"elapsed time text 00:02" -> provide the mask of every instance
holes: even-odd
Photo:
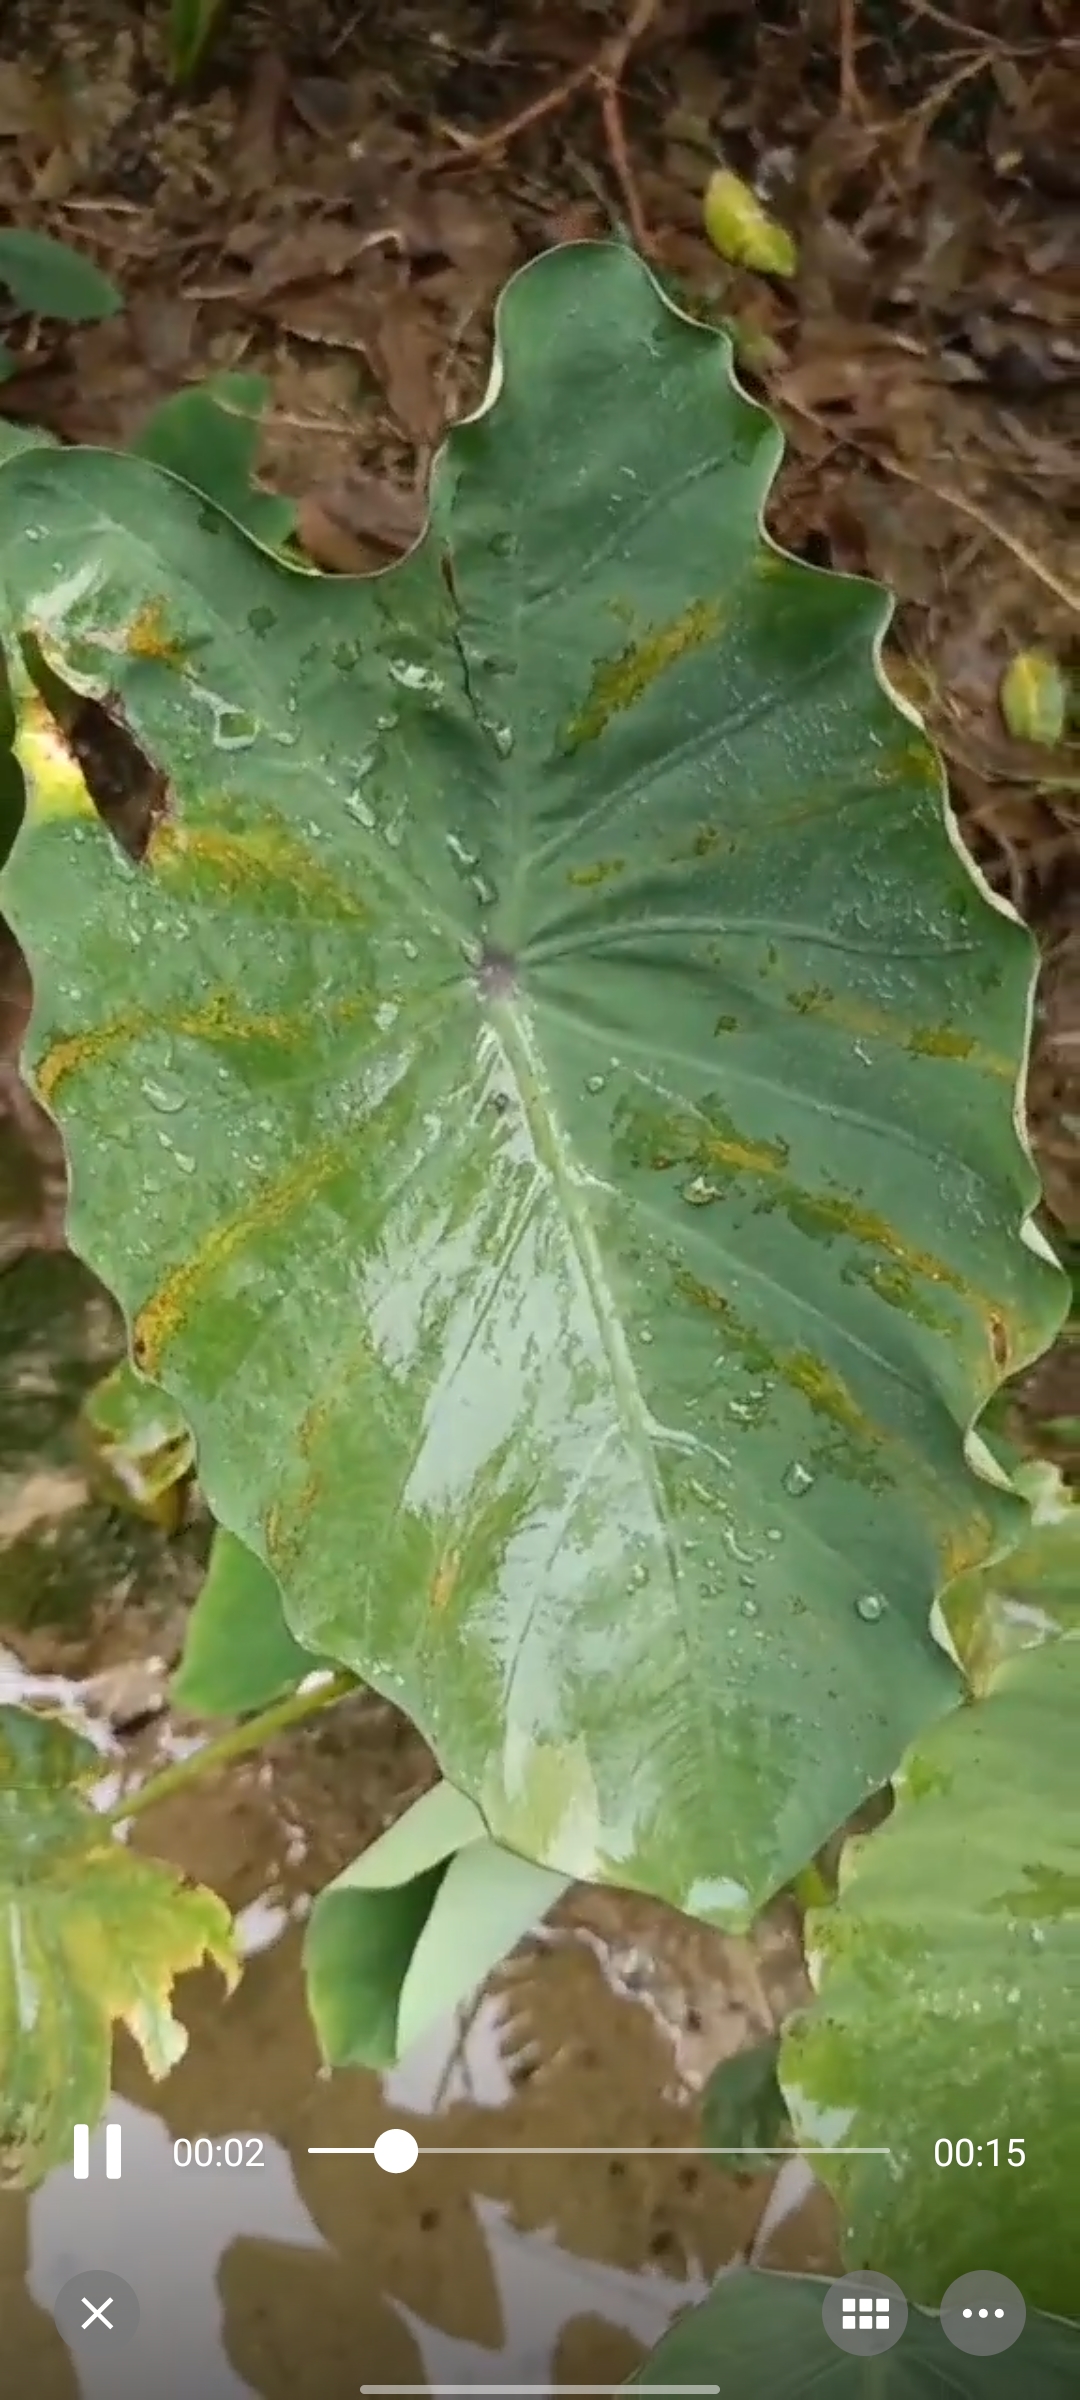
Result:
[[[1004,2140],[994,2137],[986,2141],[973,2142],[968,2136],[954,2141],[942,2136],[935,2144],[934,2159],[937,2167],[981,2165],[985,2161],[996,2166],[1005,2163],[1011,2166],[1019,2166],[1025,2164],[1025,2143],[1022,2137],[1010,2137]]]
[[[257,2166],[263,2163],[264,2142],[260,2136],[232,2136],[216,2141],[205,2135],[192,2139],[180,2137],[173,2141],[174,2163],[181,2167],[194,2166],[204,2168],[220,2165],[230,2167]]]

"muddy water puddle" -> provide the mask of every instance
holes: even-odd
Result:
[[[299,1980],[304,1891],[357,1843],[354,1818],[332,1842],[326,1814],[302,1860],[296,1823],[329,1770],[314,1739],[259,1769],[145,1819],[140,1839],[213,1879],[239,1907],[248,1957],[240,1989],[226,2002],[212,1974],[191,1979],[183,1993],[190,2051],[165,2085],[152,2088],[125,2039],[119,2044],[113,2118],[123,2126],[121,2182],[104,2180],[102,2134],[95,2136],[88,2182],[59,2171],[32,2199],[0,2199],[0,2300],[7,2353],[38,2400],[126,2400],[126,2394],[298,2400],[355,2392],[362,2380],[408,2385],[619,2384],[669,2323],[754,2238],[769,2191],[765,2177],[738,2184],[699,2155],[697,2090],[704,2067],[759,2023],[771,1967],[741,1965],[707,1935],[619,1895],[579,1894],[493,1978],[471,2008],[435,2030],[391,2073],[320,2076]],[[115,2267],[138,2292],[143,2314],[136,2340],[114,2360],[67,2351],[48,2311],[66,2278],[89,2266]],[[833,2264],[827,2209],[814,2198],[775,2236],[770,2262],[821,2269]],[[387,2125],[409,2129],[422,2153],[407,2175],[386,2176],[369,2156],[311,2156],[325,2147],[369,2150]],[[177,2165],[173,2143],[246,2135],[244,2167]],[[396,1773],[405,1768],[410,1739],[385,1723]],[[373,1784],[387,1761],[369,1758]],[[552,2156],[563,2147],[602,2155]]]
[[[797,1995],[797,1949],[782,1917],[749,1949],[632,1897],[580,1889],[493,1977],[469,2009],[433,2030],[393,2072],[321,2074],[301,1988],[300,1951],[309,1898],[423,1789],[434,1771],[422,1743],[390,1707],[364,1694],[260,1757],[164,1802],[135,1826],[138,1844],[219,1890],[239,1914],[247,1965],[231,1998],[209,1971],[179,1986],[189,2052],[163,2085],[153,2087],[126,2035],[117,2041],[112,2118],[122,2126],[122,2178],[106,2181],[99,2132],[85,2183],[61,2169],[33,2197],[0,2194],[0,2390],[45,2400],[240,2400],[351,2400],[362,2382],[465,2386],[619,2384],[677,2314],[759,2235],[771,2180],[734,2181],[700,2155],[700,2087],[714,2062],[758,2033]],[[25,1257],[0,1279],[0,1698],[59,1704],[94,1730],[107,1795],[199,1737],[160,1708],[205,1550],[198,1529],[178,1545],[103,1511],[81,1480],[70,1424],[88,1373],[107,1366],[117,1333],[106,1302],[70,1259]],[[136,2289],[142,2320],[121,2352],[65,2345],[50,2312],[61,2285],[92,2266],[113,2269]],[[764,2247],[768,2263],[823,2270],[834,2265],[831,2211],[814,2191]],[[311,2155],[348,2146],[366,2152],[389,2125],[409,2129],[422,2153],[408,2174],[386,2175],[370,2156]],[[249,2136],[243,2167],[178,2165],[174,2144]]]

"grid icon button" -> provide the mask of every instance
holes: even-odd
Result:
[[[854,2271],[830,2285],[822,2301],[822,2322],[831,2342],[852,2356],[871,2357],[893,2347],[903,2334],[907,2320],[907,2303],[898,2286],[886,2275],[867,2269]]]

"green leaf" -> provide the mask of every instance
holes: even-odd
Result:
[[[56,446],[55,438],[40,427],[26,425],[0,418],[0,467],[10,459],[20,456],[27,450],[42,447],[51,448]]]
[[[278,1583],[266,1566],[231,1535],[219,1529],[215,1532],[206,1578],[188,1621],[182,1657],[170,1690],[176,1707],[200,1716],[239,1715],[264,1708],[299,1686],[306,1676],[325,1663],[296,1642],[285,1623]]]
[[[96,321],[110,317],[123,307],[122,296],[114,284],[91,262],[67,245],[38,232],[10,227],[0,231],[0,285],[5,285],[19,308],[33,314],[73,322]]]
[[[720,2061],[710,2074],[702,2096],[702,2145],[711,2152],[776,2149],[784,2144],[789,2129],[787,2111],[778,2080],[779,2035],[771,2036]],[[756,2166],[720,2156],[714,2162],[726,2172],[761,2172],[761,2162]]]
[[[767,212],[751,187],[733,172],[721,169],[712,173],[703,200],[703,220],[706,233],[715,250],[724,259],[762,273],[788,278],[796,274],[798,263],[797,247],[788,231]]]
[[[727,341],[677,313],[622,245],[568,245],[515,277],[500,305],[498,395],[441,456],[426,538],[395,568],[355,581],[288,570],[143,461],[68,451],[16,460],[0,475],[0,564],[10,625],[33,625],[55,671],[103,697],[167,779],[168,805],[137,872],[96,822],[30,809],[1,890],[36,977],[28,1062],[73,1162],[72,1241],[123,1302],[141,1368],[176,1395],[193,1430],[211,1512],[275,1572],[292,1634],[401,1704],[502,1845],[561,1872],[642,1889],[735,1927],[815,1853],[959,1689],[928,1624],[937,1589],[1008,1542],[1024,1511],[968,1468],[966,1428],[1001,1376],[1047,1342],[1064,1312],[1064,1278],[1017,1235],[1037,1187],[1013,1123],[1033,975],[1030,937],[986,901],[945,833],[939,761],[874,671],[888,605],[878,589],[789,561],[760,535],[780,435],[732,385]],[[167,1073],[185,1106],[163,1115],[152,1096]]]
[[[261,490],[254,480],[259,440],[259,426],[271,387],[262,375],[223,374],[168,398],[151,413],[130,449],[180,478],[223,510],[266,548],[279,549],[292,538],[296,523],[295,505]]]
[[[1058,1496],[1066,1491],[1056,1471],[1044,1462],[1019,1468],[1017,1481],[1030,1484],[1037,1476],[1046,1483],[1045,1520],[1034,1519],[1025,1536],[999,1560],[959,1579],[949,1590],[944,1605],[950,1635],[972,1686],[978,1693],[986,1690],[1005,1658],[1064,1632],[1080,1633],[1080,1508]]]
[[[806,1940],[819,2000],[783,2037],[780,2077],[799,2141],[890,2146],[890,2158],[821,2157],[819,2169],[840,2197],[849,2264],[887,2263],[910,2298],[936,2304],[949,2281],[975,2264],[1011,2275],[1030,2306],[1076,2312],[1077,2292],[1074,2212],[1077,2098],[1080,2093],[1080,1789],[1076,1763],[1080,1702],[1080,1640],[1065,1637],[1006,1662],[985,1699],[958,1712],[917,1743],[898,1774],[896,1813],[883,1827],[845,1852],[838,1907],[808,1919]],[[935,2164],[936,2142],[981,2144],[969,2166]],[[1024,2144],[1024,2163],[1008,2164],[1010,2138]]]
[[[494,1966],[561,1896],[568,1880],[511,1854],[491,1841],[475,1804],[444,1782],[432,1788],[316,1898],[305,1939],[304,1962],[310,2011],[326,2064],[384,2068],[402,2056],[424,2031],[477,1989]]]
[[[1073,2400],[1080,2368],[1080,2331],[1029,2308],[1024,2332],[1010,2351],[983,2358],[959,2352],[942,2332],[939,2318],[910,2307],[904,2335],[892,2349],[867,2362],[837,2349],[825,2330],[820,2309],[829,2283],[820,2278],[748,2270],[723,2277],[703,2303],[678,2319],[630,2382],[638,2386],[718,2383],[722,2393],[764,2400],[875,2400],[1013,2400],[1019,2390],[1043,2400]],[[901,2272],[890,2258],[888,2270],[902,2286]]]
[[[138,2044],[151,2075],[164,2076],[183,2054],[187,2037],[169,2007],[174,1978],[209,1957],[219,1966],[230,1989],[238,1977],[228,1909],[204,1887],[187,1887],[175,1870],[116,1841],[85,1793],[101,1777],[101,1759],[91,1744],[58,1719],[0,1706],[0,2171],[7,2183],[34,2184],[58,2163],[69,2163],[73,2125],[98,2119],[109,2093],[113,2022],[123,2022]]]
[[[168,23],[168,56],[170,72],[176,81],[187,81],[201,64],[213,33],[224,11],[225,0],[170,0]]]
[[[1000,689],[1000,705],[1007,729],[1014,737],[1046,746],[1057,746],[1064,737],[1068,715],[1068,689],[1064,675],[1055,658],[1045,651],[1031,650],[1015,655],[1003,676]]]

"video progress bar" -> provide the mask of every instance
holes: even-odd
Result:
[[[408,2385],[363,2383],[359,2388],[362,2399],[401,2400],[476,2400],[477,2394],[490,2393],[493,2400],[617,2400],[626,2386],[527,2384],[496,2383],[486,2387],[474,2384],[442,2384]],[[667,2400],[715,2400],[721,2388],[715,2383],[682,2386],[650,2384],[649,2391]]]
[[[671,2147],[615,2145],[593,2146],[443,2146],[417,2146],[417,2157],[613,2157],[676,2158],[694,2160],[703,2156],[737,2156],[818,2157],[822,2155],[891,2155],[890,2146],[788,2145],[759,2145],[725,2146],[695,2144]],[[308,2155],[377,2156],[376,2145],[308,2145]],[[361,2391],[448,2391],[467,2387],[391,2387],[361,2386]]]

